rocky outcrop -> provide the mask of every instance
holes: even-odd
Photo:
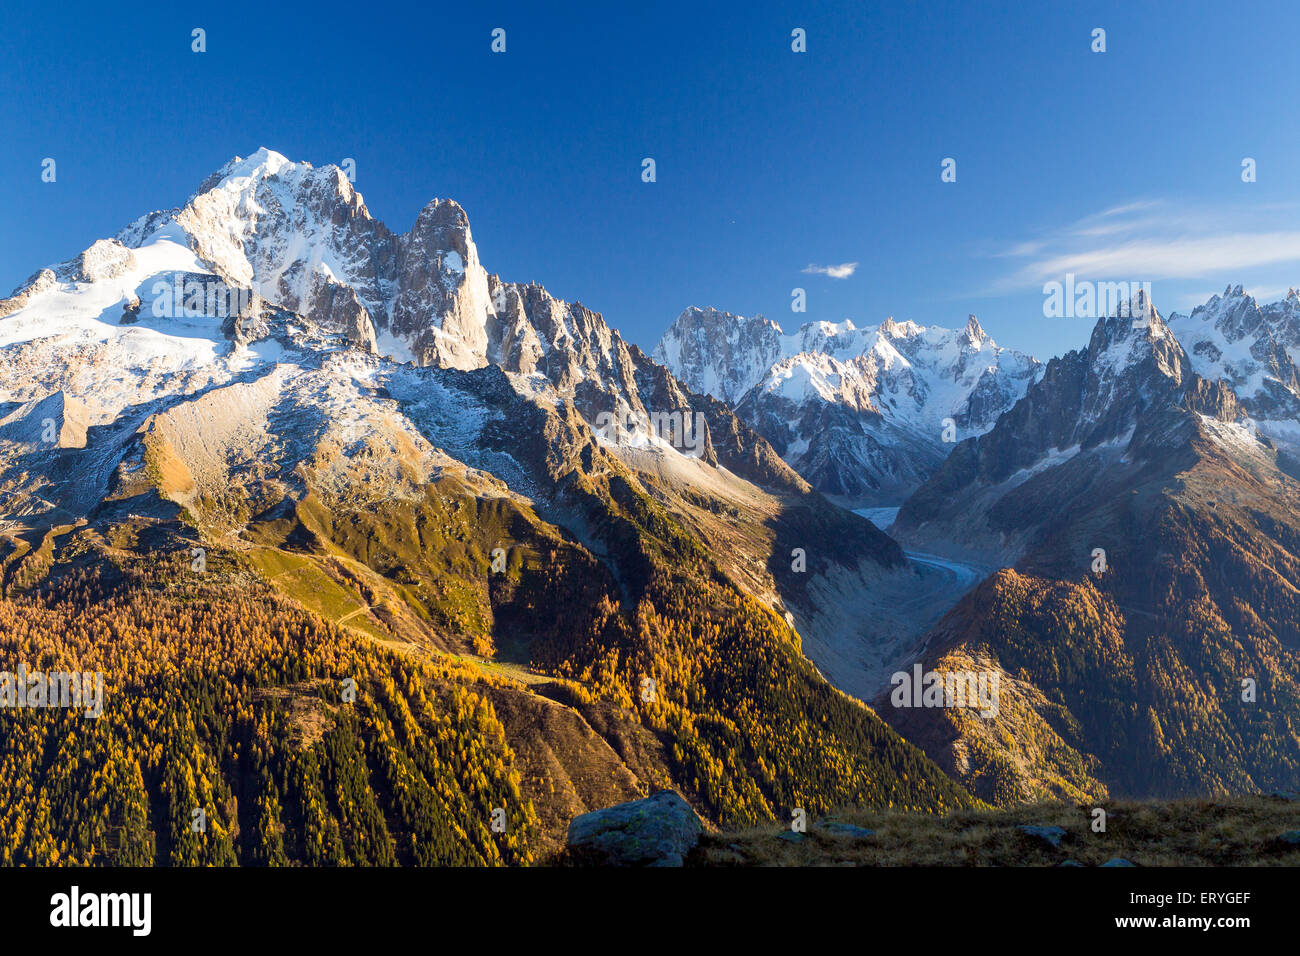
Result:
[[[367,352],[374,353],[378,351],[375,329],[369,313],[351,287],[330,280],[318,279],[313,288],[312,300],[314,316],[324,329],[342,333],[350,344]]]
[[[487,365],[488,323],[493,311],[486,272],[480,263],[465,211],[455,201],[436,199],[424,207],[411,231],[397,239],[394,281],[399,290],[391,305],[389,330],[400,339],[407,342],[421,364],[468,369]]]
[[[57,283],[57,278],[53,270],[47,268],[38,271],[15,290],[10,297],[0,301],[0,318],[3,318],[25,307],[30,301],[44,292],[54,288]]]
[[[84,405],[61,390],[42,399],[26,403],[0,418],[0,441],[11,441],[39,450],[85,448],[87,440],[88,418]]]
[[[92,282],[120,277],[135,267],[135,259],[131,251],[115,238],[97,241],[70,263],[69,276],[72,281],[85,282]]]
[[[1066,829],[1057,826],[1022,825],[1018,829],[1028,837],[1041,841],[1055,848],[1060,846],[1062,838],[1066,836]]]
[[[588,865],[676,867],[684,865],[686,857],[697,844],[704,831],[701,821],[687,802],[676,791],[664,790],[643,799],[620,804],[576,817],[570,823],[566,847],[567,855],[572,862]]]

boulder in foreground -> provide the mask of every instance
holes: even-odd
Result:
[[[686,856],[697,844],[703,831],[701,821],[687,802],[673,790],[662,790],[648,797],[584,814],[574,818],[568,827],[567,848],[569,859],[579,864],[614,866],[682,866]]]

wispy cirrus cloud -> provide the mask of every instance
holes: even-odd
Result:
[[[813,274],[824,275],[834,279],[846,279],[853,275],[859,264],[858,262],[848,262],[836,265],[820,265],[810,264],[801,271],[806,274]]]
[[[1021,264],[993,281],[987,292],[997,294],[1040,287],[1049,281],[1060,281],[1068,272],[1086,279],[1151,281],[1231,278],[1247,270],[1300,262],[1300,231],[1292,228],[1296,220],[1295,204],[1237,205],[1227,209],[1178,205],[1163,200],[1142,200],[1115,206],[1059,229],[1011,243],[994,254],[1000,259],[1021,260]]]

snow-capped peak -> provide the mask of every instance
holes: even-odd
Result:
[[[1280,447],[1291,447],[1293,455],[1300,451],[1300,341],[1300,295],[1293,287],[1282,301],[1262,305],[1239,285],[1228,285],[1221,295],[1215,295],[1188,315],[1172,314],[1168,324],[1182,345],[1195,372],[1209,382],[1221,380],[1227,383],[1257,423],[1258,430]]]
[[[711,395],[732,405],[751,389],[782,354],[784,334],[777,323],[758,314],[750,318],[721,310],[691,306],[683,311],[664,335],[654,351],[654,358],[666,366],[695,391]]]
[[[263,146],[246,158],[234,157],[221,171],[222,180],[261,178],[277,174],[287,166],[311,169],[310,163],[294,164],[281,153]]]
[[[86,352],[97,353],[96,367],[120,372],[119,377],[95,388],[95,401],[107,416],[173,392],[225,380],[280,357],[280,349],[297,353],[283,364],[319,362],[319,353],[357,349],[402,363],[472,369],[494,364],[523,382],[530,394],[546,387],[571,394],[581,385],[580,411],[595,416],[621,406],[646,419],[636,371],[642,361],[596,312],[553,298],[539,286],[510,284],[488,274],[481,263],[465,210],[452,199],[433,199],[423,208],[409,232],[397,235],[370,214],[340,167],[294,163],[266,148],[223,164],[180,208],[150,214],[53,269],[41,270],[0,305],[0,349],[13,346],[7,360],[36,363],[21,373],[22,392],[8,393],[0,379],[0,402],[36,399],[77,370]],[[667,404],[684,400],[675,382],[658,383],[656,397]],[[192,373],[194,384],[176,374],[180,367]],[[63,347],[79,352],[72,362]]]
[[[960,332],[887,318],[877,326],[858,326],[852,321],[812,321],[788,335],[772,321],[695,308],[684,311],[665,333],[653,354],[683,382],[728,403],[775,446],[787,461],[822,489],[851,496],[895,498],[920,481],[952,445],[944,442],[944,421],[950,419],[968,435],[986,430],[1042,370],[1034,359],[996,346],[972,315]]]
[[[1158,343],[1172,344],[1177,349],[1174,337],[1161,316],[1144,292],[1140,291],[1114,315],[1101,318],[1094,328],[1088,348],[1091,363],[1096,367],[1104,367],[1118,371],[1141,362],[1158,350]]]
[[[328,328],[347,332],[355,343],[403,361],[471,368],[489,364],[489,325],[495,311],[464,210],[452,200],[434,199],[423,209],[409,233],[395,234],[370,214],[361,196],[339,166],[314,167],[263,147],[246,158],[236,157],[211,174],[181,209],[144,216],[117,237],[128,248],[142,245],[169,222],[180,225],[197,256],[230,285],[251,290],[268,302],[300,313]]]

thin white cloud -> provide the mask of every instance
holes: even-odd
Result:
[[[1124,215],[1137,211],[1159,207],[1159,201],[1153,200],[1139,200],[1111,207],[1098,214],[1099,218],[1107,218]]]
[[[858,262],[848,262],[836,265],[820,265],[810,264],[802,270],[803,273],[825,275],[834,279],[846,279],[853,275],[859,264]]]
[[[1235,206],[1229,209],[1191,208],[1154,200],[1143,200],[1116,206],[1044,235],[1019,240],[997,253],[998,258],[1023,260],[1023,264],[991,283],[990,294],[1040,288],[1046,282],[1064,280],[1066,274],[1097,281],[1207,280],[1237,276],[1246,270],[1300,262],[1300,231],[1294,230],[1295,208],[1289,205]]]
[[[1137,240],[1093,250],[1068,253],[1041,260],[1025,267],[1016,274],[1031,285],[1062,277],[1067,273],[1095,278],[1124,276],[1146,281],[1175,278],[1197,278],[1211,274],[1285,262],[1300,262],[1300,232],[1268,232],[1264,233],[1227,233],[1196,238]]]

